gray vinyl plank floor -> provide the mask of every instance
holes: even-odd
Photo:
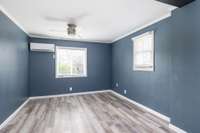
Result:
[[[85,95],[73,96],[66,96],[53,98],[30,100],[26,106],[20,110],[20,112],[9,122],[7,126],[0,130],[0,133],[174,133],[168,127],[169,123],[155,116],[119,97],[109,92],[104,93],[90,94]]]

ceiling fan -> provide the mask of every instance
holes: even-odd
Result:
[[[82,38],[81,34],[80,34],[82,27],[81,28],[78,26],[77,25],[78,21],[80,24],[80,20],[84,18],[85,16],[86,18],[86,14],[83,14],[79,15],[75,17],[65,17],[65,19],[59,18],[46,17],[47,20],[50,21],[55,21],[59,22],[66,23],[66,25],[67,26],[63,27],[63,30],[53,29],[48,30],[53,34],[57,34],[62,35],[66,37],[75,38]]]
[[[76,29],[77,25],[73,24],[68,24],[67,30],[67,34],[70,36],[75,36],[77,33]]]
[[[77,28],[79,27],[75,24],[73,23],[69,23],[66,25],[67,26],[62,29],[64,30],[52,29],[48,30],[53,34],[55,34],[62,35],[66,37],[76,38],[79,37],[77,38],[82,38],[81,34],[80,33],[80,28]]]

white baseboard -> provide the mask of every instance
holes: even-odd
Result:
[[[109,92],[112,90],[103,90],[99,91],[89,91],[85,92],[73,93],[62,94],[54,95],[38,96],[34,96],[29,98],[30,100],[39,99],[43,99],[57,97],[70,96],[85,95],[90,94],[101,93],[105,92]]]
[[[110,92],[130,102],[135,105],[140,107],[147,111],[164,120],[170,123],[170,118],[158,112],[154,111],[154,110],[147,107],[137,102],[122,95],[112,90],[103,90],[101,91],[92,91],[76,93],[63,94],[57,95],[40,96],[30,97],[15,111],[0,125],[0,130],[8,124],[16,115],[29,101],[29,100],[40,99],[51,98],[55,97],[72,96],[83,95],[99,93]],[[179,128],[172,124],[169,124],[169,128],[174,131],[178,133],[187,133],[187,132]]]
[[[111,91],[112,93],[130,102],[137,106],[138,106],[143,109],[158,117],[164,120],[165,121],[170,123],[171,119],[170,121],[170,118],[158,112],[143,105],[137,102],[122,95],[112,90]]]
[[[182,129],[181,129],[178,127],[172,124],[169,124],[169,128],[174,131],[178,133],[188,133]]]
[[[56,97],[71,96],[84,95],[91,94],[100,93],[109,92],[112,90],[103,90],[99,91],[90,91],[86,92],[74,93],[62,94],[58,95],[54,95],[40,96],[30,97],[22,104],[16,109],[18,110],[16,110],[3,122],[0,126],[0,130],[8,124],[16,115],[30,100],[39,99],[51,98]]]
[[[158,112],[143,105],[137,102],[122,95],[112,90],[109,91],[116,95],[134,104],[135,105],[140,107],[149,112],[162,119],[168,122],[169,122],[169,128],[174,131],[178,133],[188,133],[182,129],[181,129],[170,123],[171,121],[172,120],[168,117]]]
[[[29,101],[29,97],[25,102],[18,107],[7,119],[0,125],[0,130],[6,126],[16,115]]]

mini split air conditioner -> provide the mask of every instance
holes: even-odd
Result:
[[[42,52],[54,52],[55,50],[55,44],[51,44],[41,43],[30,43],[30,49],[31,51]]]

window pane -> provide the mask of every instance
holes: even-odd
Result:
[[[135,56],[135,64],[136,66],[143,65],[143,61],[144,63],[143,58],[143,53],[137,53]]]
[[[141,52],[139,53],[138,53],[134,56],[136,56],[135,59],[135,64],[138,65],[151,66],[152,62],[152,53],[150,52]]]
[[[153,36],[153,32],[150,32],[146,33],[140,36],[135,38],[134,41],[134,61],[133,59],[134,64],[134,68],[137,68],[139,70],[145,70],[146,67],[146,70],[152,70],[148,68],[153,68],[153,63],[154,65],[153,61],[154,59],[153,55],[154,57],[153,44],[154,46],[153,41],[154,43],[153,38],[154,40]]]
[[[71,72],[71,66],[69,64],[59,63],[59,69],[58,67],[59,71],[59,74],[62,75],[69,75]]]
[[[135,47],[135,51],[138,52],[147,51],[151,51],[153,46],[152,45],[152,37],[148,35],[149,36],[146,36],[139,38],[134,41]]]
[[[142,50],[147,51],[151,51],[153,46],[152,43],[152,37],[148,35],[148,36],[144,38],[143,48],[145,48]]]
[[[56,69],[57,67],[56,74],[58,76],[68,76],[66,77],[75,76],[85,76],[86,74],[86,49],[76,48],[62,48],[58,47],[56,51]]]
[[[69,52],[66,50],[62,49],[58,49],[57,51],[58,65],[57,63],[58,67],[58,74],[61,75],[67,75],[71,74],[71,70],[70,59]]]
[[[135,45],[135,50],[136,52],[140,52],[144,50],[144,44],[143,46],[144,42],[143,39],[138,39],[134,41]]]
[[[152,66],[152,52],[144,52],[143,55],[143,65],[148,66]]]
[[[85,56],[84,58],[84,52],[79,50],[75,50],[77,51],[73,51],[72,56],[72,67],[73,65],[72,74],[75,75],[84,75],[84,60]]]

